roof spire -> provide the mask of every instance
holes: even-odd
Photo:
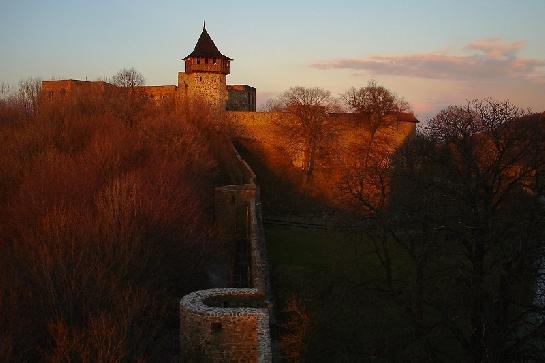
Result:
[[[203,26],[203,30],[206,30],[206,22],[204,19]]]
[[[227,59],[231,60],[230,58],[224,55],[220,52],[216,46],[205,28],[206,24],[207,23],[203,22],[203,29],[201,34],[198,40],[192,53],[183,59],[191,57],[212,58],[214,57],[219,58]]]

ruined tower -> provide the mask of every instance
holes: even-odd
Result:
[[[228,97],[226,82],[226,77],[230,72],[230,62],[232,59],[222,54],[216,46],[207,31],[205,25],[193,51],[183,59],[185,62],[185,72],[179,72],[178,77],[178,91],[184,99],[202,101],[207,103],[218,110],[225,110]]]

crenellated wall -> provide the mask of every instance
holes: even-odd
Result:
[[[222,160],[230,171],[233,184],[215,188],[215,214],[220,236],[227,245],[231,246],[235,256],[232,266],[232,288],[212,289],[193,292],[183,297],[180,303],[180,341],[182,362],[272,362],[269,322],[271,309],[265,246],[258,186],[255,183],[255,174],[227,138],[220,136],[218,142],[223,150]],[[236,255],[242,251],[241,265],[236,263]]]

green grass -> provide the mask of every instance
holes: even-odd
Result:
[[[348,236],[341,232],[333,230],[320,230],[296,228],[269,226],[265,227],[268,246],[269,257],[275,265],[292,266],[318,266],[326,268],[330,267],[334,256],[345,251],[344,246]]]
[[[307,344],[306,360],[315,362],[332,361],[360,361],[361,357],[376,357],[363,360],[368,361],[384,362],[395,360],[405,355],[407,338],[410,333],[404,314],[396,305],[379,293],[360,287],[371,280],[375,282],[384,280],[384,272],[377,259],[371,242],[357,234],[350,234],[336,230],[318,230],[283,227],[266,225],[265,232],[268,245],[268,255],[271,265],[273,290],[277,305],[277,311],[281,312],[289,298],[295,295],[304,305],[312,320],[312,328],[306,340]],[[396,267],[395,272],[399,276],[408,274],[408,263]],[[400,250],[394,249],[398,261],[405,261]],[[290,318],[280,312],[279,317],[280,325]]]
[[[384,271],[377,258],[372,243],[363,236],[357,233],[350,233],[340,230],[323,230],[273,226],[265,226],[265,230],[268,247],[268,256],[274,269],[278,270],[291,270],[301,272],[311,272],[328,275],[327,280],[347,279],[354,283],[362,283],[366,281],[380,281],[384,276]],[[405,278],[412,274],[405,253],[392,243],[389,247],[395,256],[394,260],[399,264],[394,266],[394,273]]]

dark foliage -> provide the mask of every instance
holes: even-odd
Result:
[[[125,94],[82,93],[69,98],[39,102],[29,85],[17,95],[0,100],[0,265],[0,362],[40,361],[72,362],[166,361],[178,353],[178,299],[187,292],[208,286],[205,261],[214,258],[213,229],[210,219],[215,161],[211,156],[208,139],[185,115],[166,112],[141,98],[139,108],[132,111],[130,123],[117,108]]]

